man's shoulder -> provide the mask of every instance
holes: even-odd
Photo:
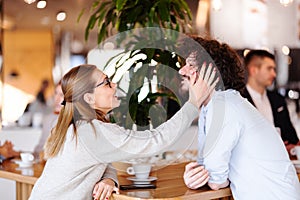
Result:
[[[235,90],[229,89],[230,90],[221,91],[223,92],[218,92],[217,95],[215,95],[213,99],[214,105],[221,105],[225,108],[226,107],[228,108],[239,107],[240,103],[245,99],[239,94],[241,93]]]
[[[267,90],[267,95],[269,98],[270,99],[274,99],[278,100],[285,101],[285,97],[281,95],[278,91],[274,90],[273,91],[269,90]]]
[[[250,97],[250,94],[246,87],[244,87],[244,88],[240,90],[240,92],[241,96],[246,98]]]

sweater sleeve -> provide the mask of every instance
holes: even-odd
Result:
[[[102,180],[106,178],[112,179],[115,183],[116,186],[118,186],[118,182],[117,173],[116,169],[111,165],[113,164],[108,164],[101,179]]]
[[[80,133],[84,131],[84,134],[79,134],[79,140],[88,152],[100,163],[108,163],[137,158],[146,157],[157,154],[161,152],[176,141],[179,136],[190,126],[192,122],[198,115],[198,109],[191,103],[187,102],[172,118],[159,126],[156,129],[143,131],[135,131],[123,128],[115,124],[105,123],[95,120],[93,121],[96,131],[96,135],[93,131],[92,125],[87,124],[79,129]]]

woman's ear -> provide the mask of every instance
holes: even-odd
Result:
[[[95,103],[94,98],[94,94],[90,93],[85,93],[83,97],[84,101],[89,104],[94,104]]]

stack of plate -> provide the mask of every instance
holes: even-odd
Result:
[[[300,160],[292,160],[292,164],[293,163],[295,167],[300,169]]]
[[[139,179],[135,177],[129,177],[126,179],[133,181],[134,184],[150,184],[150,182],[157,180],[157,177],[153,177],[149,176],[148,178],[144,179]]]

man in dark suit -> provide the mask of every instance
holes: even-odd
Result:
[[[252,50],[246,55],[245,60],[245,66],[247,70],[247,84],[244,90],[241,94],[263,114],[279,131],[288,151],[296,145],[300,145],[300,143],[296,132],[291,122],[285,98],[275,91],[268,91],[266,88],[272,84],[276,77],[276,70],[275,59],[274,55],[264,50]]]

